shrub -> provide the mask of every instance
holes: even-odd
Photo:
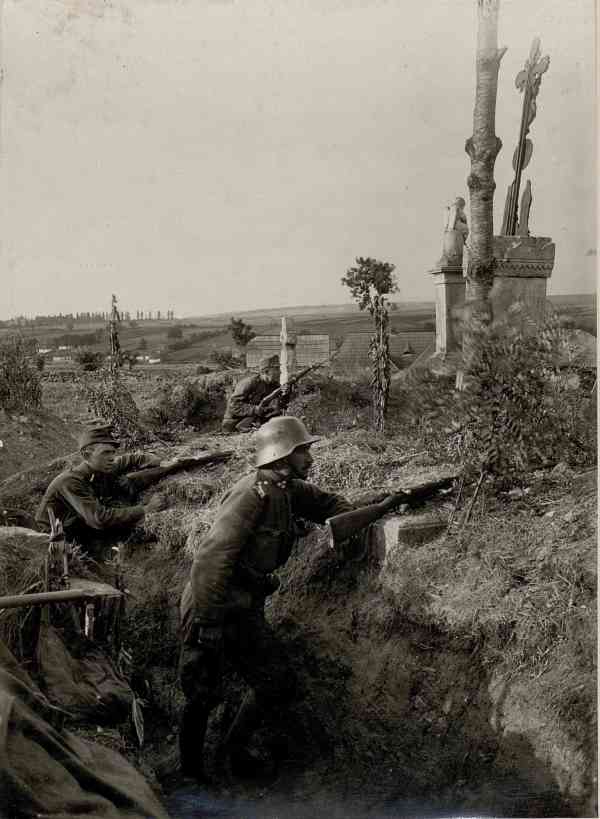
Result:
[[[107,370],[100,370],[99,378],[87,377],[82,377],[79,386],[79,397],[83,398],[87,404],[89,409],[96,417],[104,420],[112,426],[117,436],[128,446],[135,446],[155,437],[141,423],[139,410],[131,393],[122,382],[118,374],[112,374]]]
[[[41,384],[37,362],[37,352],[34,344],[18,335],[11,335],[0,341],[0,406],[7,410],[19,410],[39,408],[41,404],[42,394]]]
[[[597,458],[593,419],[596,394],[572,388],[566,371],[558,365],[564,358],[565,335],[557,320],[549,319],[534,335],[501,323],[477,328],[465,388],[460,391],[454,389],[451,380],[424,373],[407,382],[401,390],[403,409],[424,438],[432,445],[460,459],[469,473],[484,471],[496,477],[513,477],[534,467],[548,465],[563,461],[573,465],[592,465]]]
[[[146,417],[153,430],[164,432],[177,432],[187,427],[202,428],[220,421],[224,412],[226,400],[226,392],[224,384],[218,384],[204,388],[187,383],[175,385],[171,381],[160,389],[158,400],[146,412]]]
[[[303,418],[311,431],[317,434],[335,432],[352,428],[369,426],[371,414],[371,390],[369,373],[350,380],[340,380],[332,376],[326,377],[322,376],[300,382],[289,406],[289,413]]]
[[[93,351],[89,349],[83,348],[75,352],[74,359],[83,372],[92,372],[96,371],[101,367],[104,357],[103,353]]]
[[[253,330],[251,325],[247,324],[241,319],[237,319],[232,317],[228,328],[234,342],[238,347],[242,348],[246,347],[251,340],[256,337],[256,333]]]

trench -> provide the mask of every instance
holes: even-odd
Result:
[[[564,792],[551,765],[526,729],[517,730],[503,718],[503,707],[509,697],[510,682],[499,686],[492,669],[483,659],[480,641],[449,634],[434,624],[407,620],[383,597],[376,576],[357,566],[338,567],[322,556],[307,567],[297,555],[284,572],[282,591],[272,598],[268,614],[286,650],[290,670],[297,682],[293,701],[266,714],[255,741],[277,761],[277,774],[268,782],[210,789],[188,788],[170,793],[166,802],[171,815],[180,819],[209,816],[309,819],[316,816],[384,819],[407,816],[561,816],[593,815]],[[240,689],[234,680],[228,704],[212,716],[207,742],[208,767]]]

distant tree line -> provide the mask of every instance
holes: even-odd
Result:
[[[105,332],[102,328],[98,330],[86,333],[67,333],[56,337],[53,341],[54,346],[58,346],[80,347],[89,346],[101,343],[105,337]]]
[[[110,311],[93,311],[62,314],[37,315],[33,317],[18,316],[6,321],[0,321],[0,327],[6,327],[65,326],[68,330],[78,323],[84,323],[107,322],[110,317]],[[174,310],[160,311],[145,310],[137,309],[134,316],[130,311],[121,311],[121,318],[126,321],[163,320],[174,320]]]

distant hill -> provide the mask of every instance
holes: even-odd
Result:
[[[269,308],[185,317],[186,321],[199,322],[204,325],[211,321],[220,325],[228,323],[232,317],[241,318],[255,325],[272,324],[279,321],[282,316],[289,318],[300,318],[304,320],[332,318],[339,316],[359,315],[361,312],[356,304],[347,304],[321,305],[305,305],[286,307]],[[396,302],[396,312],[427,313],[435,312],[435,302]]]
[[[596,304],[597,298],[595,292],[590,294],[560,295],[551,295],[547,297],[551,302],[557,306],[564,305],[573,305],[596,308]]]

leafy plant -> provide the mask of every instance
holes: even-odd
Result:
[[[84,372],[95,372],[101,368],[104,357],[103,353],[94,351],[87,348],[81,348],[74,353],[74,360]]]
[[[563,461],[575,465],[593,464],[596,459],[596,446],[594,429],[595,394],[572,387],[569,368],[563,368],[565,335],[558,320],[550,319],[534,333],[500,323],[486,326],[480,323],[469,331],[476,337],[471,350],[469,376],[462,391],[455,390],[449,379],[440,379],[427,372],[407,383],[403,390],[404,412],[412,417],[413,423],[434,446],[461,460],[468,475],[486,473],[497,479],[517,476],[534,468]]]
[[[96,378],[83,376],[80,382],[79,389],[80,395],[86,402],[90,411],[98,418],[103,419],[112,426],[117,436],[127,445],[133,446],[144,442],[153,437],[141,422],[139,410],[131,393],[120,379],[119,375],[103,369]]]
[[[241,319],[236,319],[232,317],[228,328],[234,342],[238,347],[242,348],[246,347],[251,340],[256,337],[256,333],[252,329],[251,325],[247,324]]]
[[[360,310],[368,310],[374,321],[375,331],[370,343],[369,354],[372,364],[372,376],[373,406],[376,430],[383,432],[388,403],[390,384],[389,321],[387,295],[398,289],[393,277],[395,267],[392,263],[381,262],[371,258],[356,257],[357,266],[349,268],[345,275],[341,280],[350,290],[353,297],[357,302]]]
[[[37,352],[36,345],[18,335],[9,335],[0,342],[0,407],[7,410],[21,410],[41,407],[42,392],[37,361]]]

